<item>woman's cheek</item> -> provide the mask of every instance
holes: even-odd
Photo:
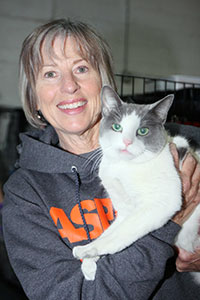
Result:
[[[38,96],[40,101],[49,102],[53,99],[54,99],[55,91],[56,90],[51,88],[53,87],[44,87],[46,88],[42,87],[44,88],[41,87],[38,92]]]

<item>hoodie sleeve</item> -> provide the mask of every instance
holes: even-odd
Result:
[[[98,261],[96,277],[95,281],[88,281],[84,279],[81,270],[81,262],[77,260],[73,257],[71,249],[67,246],[59,235],[55,226],[46,213],[44,213],[44,208],[37,204],[36,199],[40,196],[31,187],[22,189],[9,185],[5,187],[5,196],[3,212],[3,222],[4,236],[10,261],[12,266],[24,289],[29,299],[34,300],[63,300],[69,299],[74,300],[81,299],[85,300],[100,299],[148,299],[153,292],[158,283],[163,277],[167,260],[174,255],[173,247],[170,244],[173,240],[179,228],[175,223],[170,222],[157,232],[150,234],[139,240],[126,249],[116,254],[103,257]]]

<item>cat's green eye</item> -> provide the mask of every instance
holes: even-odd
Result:
[[[138,135],[143,136],[147,135],[149,133],[149,129],[145,127],[142,127],[137,130]]]
[[[112,129],[117,132],[122,132],[122,126],[120,124],[116,123],[115,122],[112,126]]]

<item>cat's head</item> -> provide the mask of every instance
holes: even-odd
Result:
[[[102,117],[100,129],[100,144],[104,154],[110,159],[113,160],[121,159],[128,160],[133,159],[137,162],[143,162],[156,156],[162,149],[166,143],[166,134],[163,126],[166,121],[168,111],[173,101],[174,96],[170,95],[152,104],[145,104],[145,105],[130,103],[124,103],[110,86],[103,86],[101,95],[102,103]]]

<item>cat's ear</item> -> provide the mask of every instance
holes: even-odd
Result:
[[[105,84],[102,88],[101,92],[102,110],[102,115],[105,116],[109,115],[111,111],[115,110],[121,105],[122,101],[116,92],[110,86],[106,85]]]
[[[161,121],[163,125],[165,123],[167,118],[168,112],[172,104],[174,99],[174,95],[171,94],[156,102],[150,105],[150,109]]]

